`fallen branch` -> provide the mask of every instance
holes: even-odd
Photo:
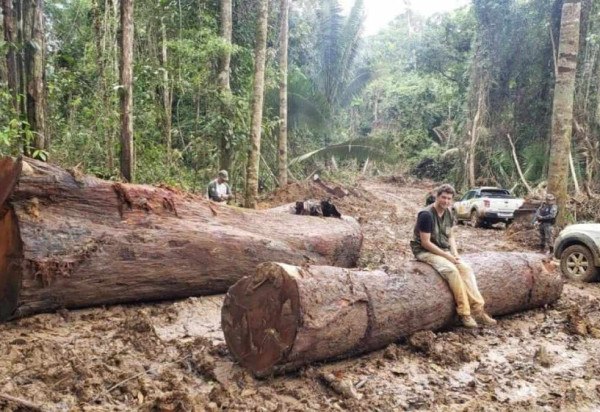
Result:
[[[109,388],[102,392],[97,395],[91,402],[92,404],[103,397],[109,394],[115,389],[121,387],[126,383],[139,377],[155,371],[155,369],[151,367],[147,368],[149,369],[144,369],[143,371],[129,377],[115,384]],[[191,355],[186,355],[174,361],[168,362],[164,364],[160,365],[161,366],[176,364],[184,360]]]
[[[599,196],[593,193],[590,187],[588,181],[584,182],[584,189],[587,196],[591,199],[598,199],[599,197]]]
[[[579,196],[581,192],[580,189],[575,169],[574,164],[572,152],[569,152],[569,164],[570,170],[574,185],[575,191],[577,196]]]
[[[521,180],[529,193],[531,193],[532,189],[526,180],[522,172],[518,159],[516,152],[516,150],[512,140],[510,134],[506,134],[512,150],[512,156],[517,169],[517,171]]]
[[[325,372],[320,375],[321,380],[329,387],[335,392],[342,396],[346,398],[351,398],[359,400],[362,399],[363,395],[357,392],[355,387],[349,379],[338,379],[333,373],[329,373]]]
[[[0,399],[11,402],[18,405],[29,409],[30,410],[38,412],[43,412],[43,408],[31,402],[24,399],[4,394],[0,394]]]

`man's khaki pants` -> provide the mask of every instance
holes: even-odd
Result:
[[[444,257],[428,252],[422,252],[416,256],[417,260],[421,261],[430,265],[446,280],[454,296],[457,308],[458,315],[463,316],[471,315],[471,308],[474,313],[483,312],[484,301],[478,289],[472,268],[467,264],[463,262],[456,265]]]

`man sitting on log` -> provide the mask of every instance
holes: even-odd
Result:
[[[225,202],[232,198],[232,195],[230,187],[228,183],[228,172],[225,170],[220,170],[218,174],[217,178],[211,181],[208,186],[207,191],[207,195],[209,199],[218,202]]]
[[[479,291],[472,268],[459,257],[454,234],[454,226],[452,214],[450,209],[455,191],[450,184],[444,184],[437,189],[434,203],[426,207],[419,212],[411,246],[413,253],[418,260],[431,265],[447,282],[454,296],[459,317],[465,327],[474,328],[478,325],[472,314],[484,325],[495,325],[497,322],[484,312],[484,301]]]

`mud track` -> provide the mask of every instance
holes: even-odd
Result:
[[[501,318],[497,327],[472,331],[459,328],[437,333],[423,332],[369,355],[334,363],[310,366],[296,374],[258,381],[234,364],[228,354],[219,325],[222,295],[157,304],[117,306],[40,315],[0,325],[0,335],[3,355],[0,359],[0,394],[20,398],[49,411],[115,411],[132,410],[153,411],[254,410],[258,411],[317,410],[388,411],[405,409],[416,410],[599,410],[600,403],[600,284],[568,285],[560,301],[553,307]],[[408,245],[415,214],[419,209],[431,184],[417,182],[407,183],[400,179],[366,181],[350,189],[351,195],[335,202],[344,213],[358,217],[364,229],[365,244],[359,265],[369,268],[398,266],[411,257]],[[522,244],[512,243],[502,228],[482,229],[459,226],[459,244],[463,252],[491,250],[523,250]],[[322,195],[313,188],[298,185],[269,198],[266,207],[305,197]],[[15,401],[0,400],[0,407],[7,411],[26,410]]]

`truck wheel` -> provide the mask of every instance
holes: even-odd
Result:
[[[482,219],[480,219],[478,215],[476,210],[473,210],[470,215],[470,220],[471,226],[475,228],[480,227],[482,223]]]
[[[459,225],[463,223],[458,217],[457,213],[455,209],[452,209],[453,225]]]
[[[571,245],[562,252],[560,263],[561,271],[565,277],[572,280],[584,282],[590,282],[597,276],[597,269],[594,265],[594,260],[592,252],[586,247],[582,245]]]

